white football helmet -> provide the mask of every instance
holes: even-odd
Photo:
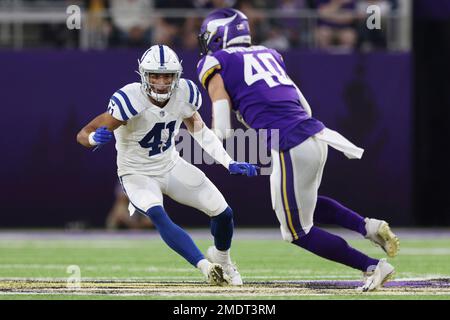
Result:
[[[179,60],[175,52],[167,46],[163,45],[154,45],[148,49],[138,61],[139,67],[139,73],[141,77],[142,89],[144,92],[158,102],[163,102],[169,99],[173,91],[178,85],[182,70],[181,62]],[[172,74],[174,75],[172,83],[167,86],[167,92],[163,93],[159,93],[154,89],[149,81],[149,75],[154,73],[159,74],[163,73],[166,74]]]

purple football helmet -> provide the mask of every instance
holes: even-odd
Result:
[[[203,55],[235,45],[244,45],[249,46],[251,42],[250,30],[247,17],[239,10],[228,8],[224,8],[222,9],[218,9],[212,12],[206,17],[201,26],[200,33],[198,36],[201,54]]]

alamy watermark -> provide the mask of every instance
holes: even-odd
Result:
[[[81,29],[81,10],[79,6],[77,5],[71,5],[67,7],[66,12],[68,16],[66,20],[66,25],[69,30],[77,30]]]
[[[366,12],[369,15],[366,21],[366,25],[369,30],[373,30],[375,29],[380,30],[381,28],[381,7],[377,5],[371,5],[367,7]]]
[[[263,129],[258,130],[250,129],[245,130],[241,129],[235,130],[230,130],[231,136],[224,140],[224,148],[230,157],[234,160],[240,162],[246,162],[260,166],[260,175],[270,175],[272,171],[271,162],[271,149],[279,150],[279,129],[273,129],[269,130]],[[192,164],[211,164],[218,163],[215,159],[217,155],[210,155],[200,147],[199,143],[194,143],[194,140],[188,130],[181,128],[176,137],[176,148],[183,159]],[[163,140],[160,146],[162,149],[168,142],[168,140]],[[267,147],[267,140],[270,140],[270,148]],[[164,134],[161,136],[168,139]]]

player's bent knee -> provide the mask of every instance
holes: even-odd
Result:
[[[168,218],[167,214],[162,206],[158,205],[150,208],[146,211],[146,215],[150,218],[155,225],[157,225],[162,222]]]
[[[291,235],[290,231],[283,226],[280,226],[281,234],[283,240],[287,242],[292,242],[293,240],[292,233]]]
[[[306,235],[310,232],[312,227],[313,227],[313,224],[312,224],[308,226],[303,228],[302,236]]]
[[[152,192],[148,192],[148,190],[145,190],[141,189],[143,190],[138,190],[133,193],[130,197],[130,202],[133,206],[141,211],[147,212],[150,208],[157,206],[162,206],[162,199]]]
[[[291,243],[295,240],[305,236],[308,234],[313,226],[314,225],[310,225],[310,226],[303,228],[299,230],[295,230],[295,237],[289,228],[284,226],[280,226],[281,233],[282,235],[282,239],[287,242]]]
[[[232,221],[233,219],[233,213],[232,209],[228,206],[223,212],[216,216],[214,216],[211,218],[222,223],[228,223]]]
[[[203,212],[205,212],[210,216],[216,216],[222,213],[228,206],[223,196],[217,189],[218,188],[213,187],[211,182],[207,187],[200,191],[199,198],[200,205],[204,208]]]

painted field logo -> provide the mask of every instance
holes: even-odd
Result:
[[[66,286],[68,289],[72,289],[79,290],[81,287],[81,271],[79,266],[77,265],[71,265],[67,267],[66,272],[66,273],[71,274],[67,279]]]
[[[81,10],[79,6],[75,5],[71,5],[67,7],[66,12],[69,15],[66,20],[66,25],[69,30],[72,30],[77,29],[77,30],[81,29]]]

